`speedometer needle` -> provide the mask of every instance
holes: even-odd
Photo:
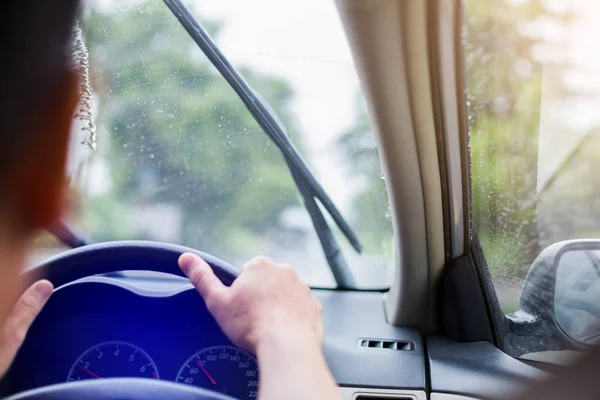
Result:
[[[78,369],[79,368],[95,378],[100,379],[101,377],[95,373],[91,371],[80,365],[78,365]]]
[[[213,377],[209,374],[207,370],[202,366],[199,360],[196,360],[196,362],[199,367],[204,373],[212,383],[214,385],[216,385],[217,384]]]

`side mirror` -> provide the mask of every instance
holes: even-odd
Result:
[[[573,240],[556,243],[545,249],[536,259],[531,266],[523,285],[518,311],[508,316],[512,347],[528,353],[538,351],[579,349],[600,342],[600,240]]]
[[[568,336],[579,342],[589,344],[597,343],[600,336],[600,243],[595,246],[588,246],[563,252],[557,263],[556,281],[554,297],[554,313],[557,324]]]

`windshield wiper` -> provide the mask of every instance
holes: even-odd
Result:
[[[238,95],[261,128],[280,150],[302,197],[315,229],[327,260],[339,288],[356,288],[352,274],[341,252],[338,244],[316,200],[320,202],[352,246],[359,254],[363,249],[355,233],[341,214],[331,199],[316,179],[274,115],[261,100],[230,63],[222,53],[199,22],[194,18],[180,0],[164,0],[165,3],[198,46]]]
[[[58,240],[65,245],[71,248],[76,248],[84,246],[90,242],[79,232],[66,221],[61,220],[53,226],[47,229],[49,233],[53,235]]]

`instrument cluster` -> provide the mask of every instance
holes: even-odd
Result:
[[[135,289],[122,282],[106,280],[92,281],[64,287],[55,292],[46,312],[32,327],[12,370],[17,383],[16,392],[62,382],[115,377],[132,377],[167,380],[209,389],[240,399],[252,399],[258,396],[258,364],[253,355],[237,347],[230,342],[207,310],[201,297],[189,286],[174,290],[146,292]]]

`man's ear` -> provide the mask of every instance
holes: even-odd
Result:
[[[13,175],[17,180],[11,185],[15,190],[16,208],[25,229],[30,232],[51,226],[60,218],[66,207],[66,192],[67,188],[66,167],[72,121],[75,109],[78,103],[78,88],[79,78],[76,72],[68,72],[51,90],[47,99],[43,99],[38,119],[31,124],[27,129],[35,129],[35,134],[31,135],[32,140],[24,145]]]

